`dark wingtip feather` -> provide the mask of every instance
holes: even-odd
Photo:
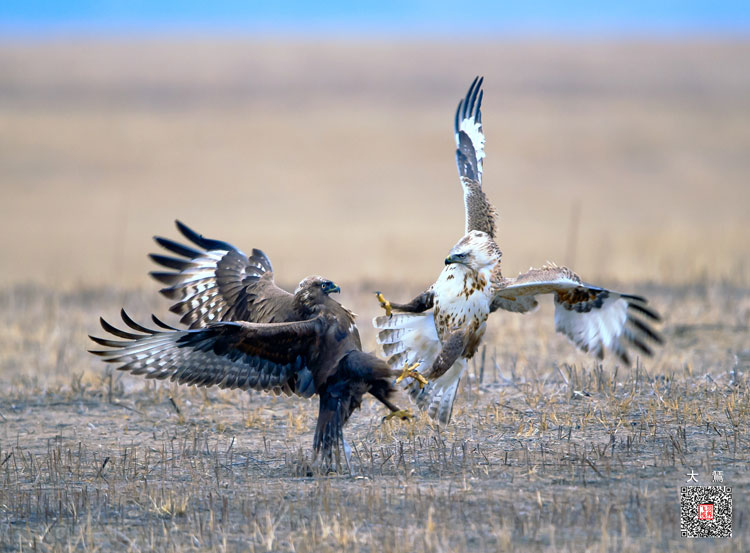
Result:
[[[655,311],[645,305],[638,302],[633,302],[628,302],[628,307],[641,313],[653,320],[658,322],[662,320],[660,315]]]
[[[103,329],[109,333],[115,336],[128,340],[137,340],[140,336],[121,330],[115,327],[102,318],[100,318],[100,323]]]
[[[171,326],[165,323],[158,318],[157,319],[156,315],[152,314],[151,317],[153,322],[158,326],[164,329],[168,330],[177,331],[178,329]]]
[[[476,118],[480,111],[483,94],[482,86],[483,82],[483,77],[479,77],[474,93],[472,100],[472,105],[471,114]]]
[[[175,222],[178,229],[187,239],[208,251],[217,250],[233,251],[240,252],[237,248],[226,242],[207,238],[193,230],[177,219]]]
[[[638,338],[634,336],[629,336],[628,338],[635,347],[648,356],[652,356],[653,354],[652,350],[643,342]]]
[[[467,118],[467,116],[469,109],[469,105],[471,96],[475,85],[477,81],[478,77],[475,77],[471,84],[463,101],[462,111],[461,118],[463,119]]]
[[[169,287],[164,288],[160,289],[160,293],[166,297],[166,298],[174,300],[178,300],[182,299],[183,289],[179,288]]]
[[[148,274],[156,280],[162,283],[162,284],[171,285],[177,284],[181,281],[181,277],[179,273],[174,273],[157,271],[153,271]]]
[[[194,265],[192,262],[179,259],[159,254],[152,253],[148,255],[151,260],[158,264],[168,268],[177,270],[182,271]]]
[[[121,310],[121,317],[127,326],[133,329],[145,334],[149,334],[153,335],[159,332],[154,330],[143,326],[134,321],[126,312],[123,307]],[[142,336],[137,336],[138,339]]]
[[[454,132],[457,136],[459,131],[460,117],[463,101],[463,99],[459,101],[459,102],[456,110],[454,122]]]
[[[621,296],[627,300],[638,302],[643,304],[647,304],[648,300],[644,297],[639,295],[629,294],[620,294]]]
[[[663,344],[664,340],[662,336],[655,331],[646,324],[638,319],[634,317],[629,317],[629,322],[640,331],[646,335],[655,342],[659,344]]]
[[[201,235],[189,227],[180,220],[176,219],[175,224],[179,232],[185,237],[199,245],[201,245],[193,239],[195,238],[199,241],[202,237]]]
[[[125,346],[131,342],[124,342],[111,340],[90,335],[89,338],[96,343],[108,347],[117,348],[121,348]]]
[[[470,117],[474,115],[475,111],[476,102],[483,79],[477,76],[473,82],[471,91],[471,96],[469,100],[467,108],[467,115]]]
[[[169,239],[157,236],[154,236],[154,240],[161,246],[169,251],[187,258],[189,259],[193,259],[203,254],[200,251],[182,244],[173,241]]]
[[[460,123],[462,119],[466,119],[473,116],[477,122],[481,122],[481,114],[480,110],[483,93],[481,89],[483,78],[482,76],[476,76],[472,82],[464,98],[459,101],[455,114],[454,123],[454,133],[458,136]]]
[[[169,307],[169,311],[176,314],[180,315],[184,314],[188,309],[189,311],[189,307],[186,302],[179,302],[174,304]]]
[[[466,111],[466,105],[476,78],[472,82],[465,96],[461,99],[459,103],[459,107],[457,113],[457,119],[459,121],[465,117]]]

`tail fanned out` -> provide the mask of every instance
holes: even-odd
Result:
[[[461,378],[467,366],[467,360],[462,358],[455,362],[453,366],[438,379],[430,381],[424,389],[420,389],[418,383],[414,382],[409,384],[409,396],[417,403],[418,407],[434,420],[436,420],[441,424],[447,425],[451,419],[453,407]]]

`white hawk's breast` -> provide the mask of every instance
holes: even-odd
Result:
[[[452,264],[445,267],[433,287],[434,295],[434,308],[436,329],[441,340],[445,339],[449,334],[458,329],[471,330],[477,340],[483,335],[486,321],[490,312],[491,294],[491,287],[489,283],[489,274],[476,273],[459,264]]]

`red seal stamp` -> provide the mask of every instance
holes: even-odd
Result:
[[[701,520],[714,520],[714,504],[699,504],[699,508],[698,519]]]

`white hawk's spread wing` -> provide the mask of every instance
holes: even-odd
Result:
[[[555,329],[566,336],[582,350],[603,359],[605,350],[613,351],[626,365],[631,362],[626,348],[630,345],[646,355],[653,354],[647,342],[663,343],[661,336],[649,325],[649,321],[660,321],[660,316],[646,305],[648,300],[640,296],[619,293],[585,283],[569,269],[555,266],[529,270],[514,279],[502,279],[497,282],[492,304],[492,311],[501,309],[518,312],[527,312],[537,306],[536,295],[554,293],[555,313]]]
[[[481,117],[482,87],[483,78],[476,77],[472,83],[465,97],[459,102],[455,116],[454,131],[457,148],[456,153],[456,160],[460,181],[463,189],[466,214],[465,223],[465,233],[475,230],[480,230],[494,237],[496,212],[482,190],[482,179],[485,138],[482,127]]]
[[[481,116],[481,105],[483,94],[482,88],[483,78],[476,77],[472,83],[465,97],[459,102],[455,116],[454,131],[457,148],[456,155],[459,176],[475,181],[481,186],[483,166],[485,138],[482,127]]]

